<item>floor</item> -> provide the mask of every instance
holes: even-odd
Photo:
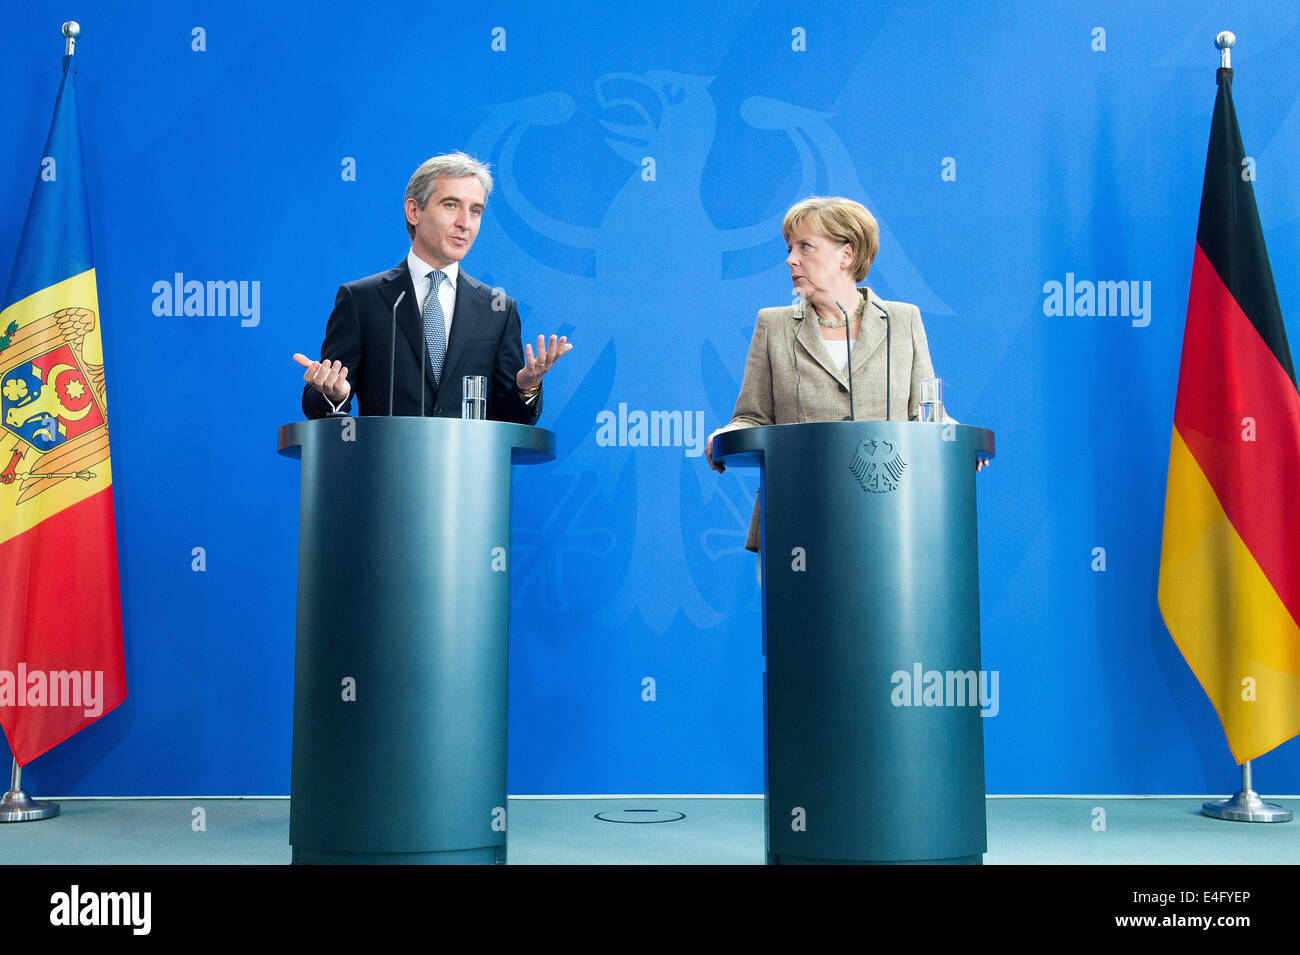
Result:
[[[988,844],[985,864],[1292,864],[1300,862],[1300,823],[1272,824],[1228,823],[1200,814],[1201,797],[1082,797],[992,797],[987,800]],[[288,798],[217,798],[61,799],[61,814],[51,820],[0,825],[0,862],[11,864],[286,864],[290,861]],[[513,864],[652,864],[675,865],[710,864],[760,865],[764,860],[763,801],[757,797],[657,797],[511,797],[509,809],[509,861]],[[1296,797],[1271,797],[1294,809],[1300,805]]]

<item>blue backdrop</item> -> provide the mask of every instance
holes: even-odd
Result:
[[[518,471],[512,563],[511,793],[729,793],[762,791],[759,600],[753,559],[741,549],[757,482],[753,471],[710,472],[694,440],[659,447],[623,447],[600,430],[606,412],[681,411],[696,440],[730,418],[757,308],[792,301],[778,222],[788,204],[813,192],[861,199],[882,223],[882,250],[867,282],[884,296],[919,304],[952,414],[997,432],[998,461],[979,478],[984,667],[1000,671],[1000,712],[984,722],[991,793],[1231,792],[1238,777],[1213,711],[1166,632],[1154,601],[1171,421],[1217,61],[1214,33],[1235,30],[1236,99],[1284,315],[1300,306],[1300,196],[1293,173],[1300,150],[1300,7],[1191,0],[1077,3],[664,2],[613,9],[606,3],[432,5],[257,2],[150,4],[29,2],[8,12],[0,50],[10,81],[0,140],[0,269],[12,262],[59,80],[60,22],[73,16],[84,29],[76,52],[108,378],[129,694],[125,706],[27,768],[28,788],[43,794],[287,793],[288,787],[299,465],[275,455],[275,427],[300,416],[300,374],[289,355],[317,350],[338,283],[394,266],[408,251],[400,204],[407,176],[428,155],[463,147],[494,163],[499,182],[465,271],[519,298],[526,335],[569,333],[577,348],[548,378],[544,424],[559,436],[556,463]],[[1050,315],[1046,282],[1133,281],[1144,294],[1139,315]],[[248,315],[160,316],[156,289],[183,280],[247,282]],[[1300,745],[1293,741],[1256,762],[1256,780],[1269,791],[1300,791]]]

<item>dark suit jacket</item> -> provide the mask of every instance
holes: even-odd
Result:
[[[461,417],[462,376],[481,375],[488,379],[487,418],[532,425],[538,418],[543,401],[540,392],[530,406],[519,395],[514,376],[524,364],[520,324],[515,300],[497,293],[460,270],[455,308],[440,389],[435,384],[427,361],[422,358],[423,323],[405,259],[396,268],[340,286],[321,349],[321,359],[339,360],[348,368],[352,394],[339,411],[367,416],[388,415],[390,372],[393,368],[392,414],[414,416],[421,414],[421,382],[424,378],[424,413],[430,416]],[[325,418],[332,410],[323,395],[309,385],[304,388],[302,407],[307,418]],[[392,310],[404,290],[406,294],[397,310],[397,330],[394,344]]]

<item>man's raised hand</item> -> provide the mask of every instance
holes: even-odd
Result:
[[[521,391],[532,391],[541,386],[543,376],[553,367],[560,357],[572,350],[573,346],[565,337],[550,336],[549,348],[545,336],[538,335],[536,358],[531,344],[525,346],[526,365],[517,373],[516,384]]]
[[[306,369],[303,380],[336,404],[346,399],[351,394],[351,388],[347,381],[348,369],[337,361],[315,361],[300,353],[294,353],[293,360]]]

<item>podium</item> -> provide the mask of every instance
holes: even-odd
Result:
[[[980,669],[975,456],[993,454],[993,434],[985,429],[948,423],[846,421],[768,426],[727,432],[714,438],[714,459],[732,467],[761,467],[765,733],[766,843],[768,864],[831,863],[980,863],[987,845],[981,708],[996,712],[996,683]]]
[[[507,687],[511,465],[554,460],[554,434],[539,428],[502,422],[412,417],[338,417],[287,424],[278,430],[279,453],[302,461],[294,696],[290,838],[294,863],[503,863],[507,853]]]

